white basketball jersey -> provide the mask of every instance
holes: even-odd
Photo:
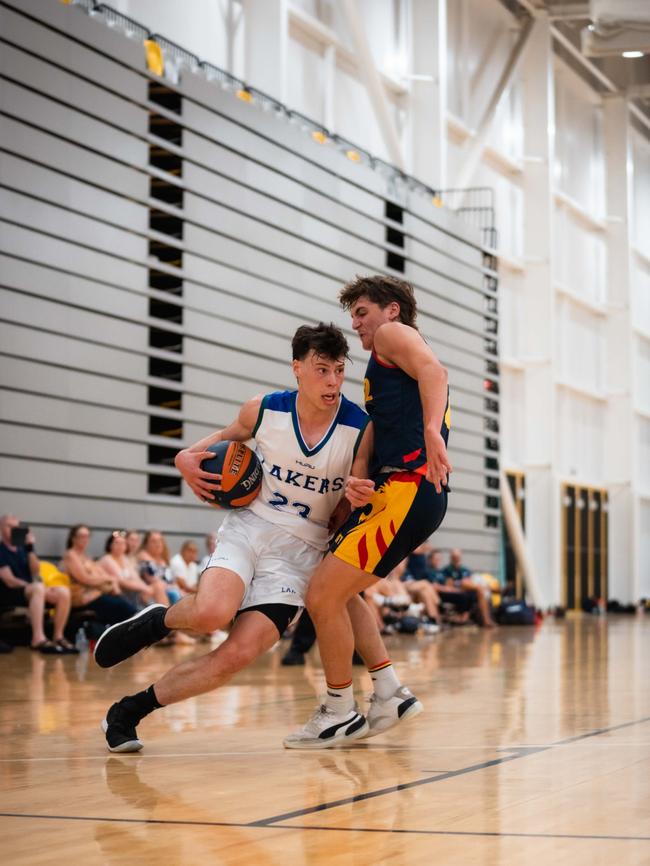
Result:
[[[297,391],[271,393],[263,398],[253,435],[256,442],[256,451],[262,463],[263,479],[260,493],[248,507],[259,516],[321,550],[327,549],[328,535],[328,522],[332,512],[344,494],[344,487],[363,432],[369,419],[360,408],[342,396],[336,417],[320,442],[311,449],[306,445],[301,433],[296,407]]]

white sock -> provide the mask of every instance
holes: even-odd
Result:
[[[401,683],[390,660],[386,660],[374,668],[369,668],[369,672],[374,685],[374,693],[381,699],[389,699],[401,685]]]
[[[327,687],[325,705],[331,710],[340,715],[345,715],[353,709],[355,703],[354,698],[352,681],[341,685],[332,685],[327,682]]]

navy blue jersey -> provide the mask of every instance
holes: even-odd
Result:
[[[397,366],[381,361],[373,350],[367,367],[364,385],[365,407],[374,424],[374,449],[370,469],[371,474],[377,473],[383,466],[415,471],[426,465],[426,456],[423,426],[423,413],[417,381]],[[446,410],[440,432],[447,445],[451,415],[448,397]]]

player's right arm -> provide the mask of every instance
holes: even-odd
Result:
[[[346,481],[345,496],[353,508],[363,507],[370,501],[375,489],[374,482],[368,478],[370,460],[374,444],[374,429],[371,421],[367,425],[352,465],[350,475]]]
[[[228,426],[200,440],[188,448],[182,450],[175,456],[175,465],[194,494],[201,500],[214,499],[214,495],[212,491],[220,488],[221,475],[207,472],[201,469],[201,462],[214,456],[211,452],[207,450],[209,446],[221,441],[245,441],[252,438],[253,430],[257,421],[262,401],[264,395],[257,395],[242,406],[236,419]]]

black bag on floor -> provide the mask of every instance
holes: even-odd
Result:
[[[502,603],[496,608],[495,615],[496,621],[501,625],[534,625],[535,621],[535,609],[527,604],[522,599],[504,599]]]

